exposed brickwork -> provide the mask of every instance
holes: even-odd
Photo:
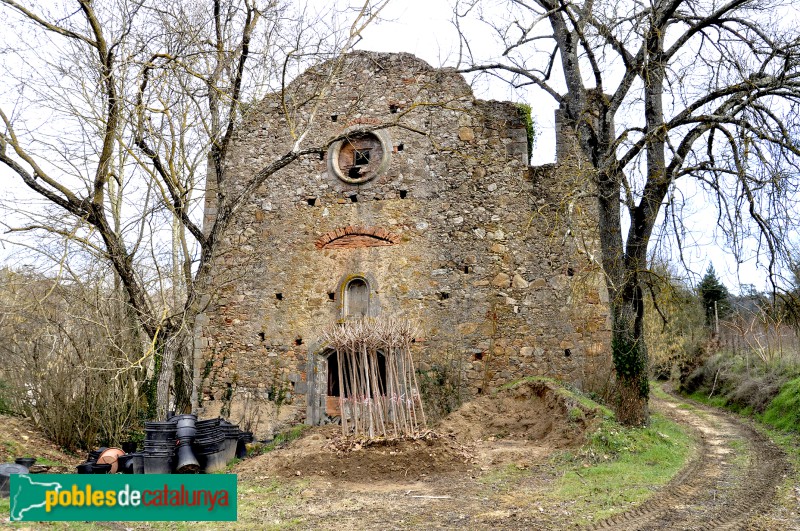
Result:
[[[284,154],[294,144],[282,102],[311,102],[293,111],[293,130],[300,132],[313,117],[304,142],[314,146],[359,127],[381,126],[377,133],[390,147],[388,165],[367,182],[351,184],[333,175],[327,159],[316,156],[303,159],[276,173],[239,211],[212,266],[213,284],[207,288],[208,311],[199,321],[197,366],[206,405],[237,396],[256,401],[283,397],[282,412],[294,408],[303,413],[308,400],[326,401],[323,331],[343,318],[342,286],[355,276],[369,281],[369,314],[405,317],[417,324],[421,341],[412,345],[421,378],[433,382],[445,372],[461,379],[464,394],[485,393],[510,380],[530,375],[548,375],[591,390],[607,382],[610,338],[606,293],[599,264],[591,169],[568,144],[558,148],[558,164],[529,168],[525,124],[513,103],[476,100],[465,80],[451,69],[436,70],[411,55],[359,52],[346,56],[338,77],[320,102],[312,95],[329,76],[325,66],[307,71],[289,86],[284,98],[272,94],[251,109],[229,151],[226,163],[228,194],[241,190],[241,179]],[[209,182],[205,213],[214,214],[214,182]]]
[[[318,249],[351,249],[369,247],[393,245],[399,241],[400,237],[379,227],[370,227],[348,226],[331,231],[326,233],[316,240],[315,245]]]

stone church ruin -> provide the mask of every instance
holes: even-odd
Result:
[[[599,249],[588,165],[572,153],[568,124],[560,124],[557,164],[530,167],[525,115],[515,103],[477,100],[462,76],[450,69],[436,69],[411,55],[356,52],[304,72],[281,94],[269,95],[249,110],[227,156],[225,186],[234,192],[246,176],[291,150],[298,124],[312,123],[302,145],[324,145],[327,139],[340,137],[324,154],[304,158],[277,172],[238,213],[212,266],[211,284],[205,288],[207,306],[196,327],[195,377],[202,409],[243,410],[258,404],[275,404],[313,424],[338,414],[337,358],[325,340],[325,332],[340,323],[368,319],[404,319],[416,329],[410,348],[420,380],[441,383],[441,374],[456,380],[464,397],[490,393],[505,382],[531,375],[551,376],[586,390],[605,385],[610,365],[607,300],[597,260]],[[206,216],[215,214],[216,182],[207,184]],[[386,379],[381,352],[376,350],[373,373]]]

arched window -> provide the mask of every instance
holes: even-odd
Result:
[[[347,283],[344,292],[344,316],[348,318],[364,318],[369,316],[369,305],[370,291],[369,286],[366,280],[362,278],[354,278]]]

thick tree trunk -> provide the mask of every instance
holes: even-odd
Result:
[[[157,373],[154,377],[157,378],[156,397],[156,414],[157,420],[165,420],[169,408],[171,395],[170,390],[174,373],[174,363],[177,356],[177,349],[171,347],[172,341],[165,341],[161,346],[161,363],[156,365]]]
[[[626,425],[639,426],[646,424],[649,420],[648,401],[647,352],[643,334],[643,309],[642,291],[639,285],[639,273],[644,263],[626,254],[622,242],[620,214],[619,187],[621,176],[601,173],[598,177],[598,199],[600,239],[603,265],[612,313],[612,356],[616,377],[616,391],[613,403],[618,422]],[[647,249],[644,244],[640,249]]]
[[[176,364],[182,363],[185,359],[184,350],[188,339],[181,329],[176,332],[166,335],[157,347],[161,355],[161,363],[157,364],[155,377],[156,379],[156,413],[157,419],[165,419],[170,407],[174,405],[175,391],[173,387],[176,371]]]
[[[618,422],[630,426],[642,426],[647,424],[649,420],[648,400],[649,392],[647,350],[643,335],[643,303],[641,290],[635,278],[629,280],[628,284],[611,303],[613,319],[612,338],[612,356],[617,378],[617,390],[614,407]]]

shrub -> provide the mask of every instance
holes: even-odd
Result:
[[[10,400],[7,394],[8,392],[8,388],[4,381],[0,380],[0,414],[8,414],[12,413],[12,409],[10,404]]]
[[[531,106],[523,103],[518,103],[516,106],[525,125],[526,133],[528,158],[531,156],[536,135],[535,126],[532,116]]]
[[[754,415],[765,423],[777,429],[791,432],[800,433],[800,367],[792,362],[777,360],[768,363],[756,356],[744,354],[734,354],[724,351],[711,357],[682,382],[682,391],[691,393],[697,399],[747,415]]]
[[[68,450],[121,442],[126,431],[136,424],[143,398],[139,390],[146,373],[143,353],[145,346],[140,340],[139,331],[125,304],[120,301],[112,287],[105,284],[103,279],[93,279],[85,284],[63,282],[31,273],[18,273],[7,271],[0,272],[0,333],[5,339],[0,345],[0,411],[8,409],[31,418],[50,440]]]
[[[431,365],[430,369],[424,371],[417,369],[417,376],[419,388],[428,421],[434,421],[444,417],[459,407],[463,400],[462,369],[452,360],[447,360],[443,363]]]

